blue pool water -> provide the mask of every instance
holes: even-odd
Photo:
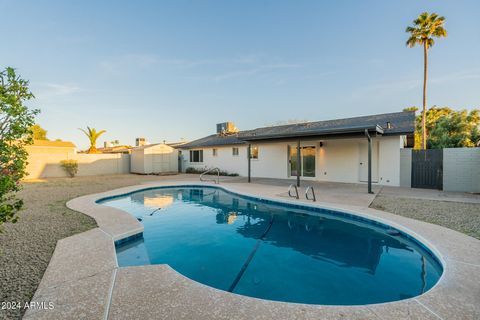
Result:
[[[382,224],[342,213],[319,209],[312,210],[305,207],[296,207],[242,196],[212,187],[185,186],[149,189],[122,196],[101,200],[102,204],[121,209],[137,217],[144,225],[144,236],[116,245],[119,266],[128,266],[152,264],[167,264],[185,276],[199,282],[219,289],[253,297],[281,301],[313,304],[336,305],[352,305],[378,303],[399,300],[417,296],[430,289],[438,280],[442,273],[441,265],[434,255],[417,241]]]

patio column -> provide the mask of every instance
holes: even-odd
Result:
[[[365,129],[365,134],[367,138],[368,142],[368,192],[369,194],[373,194],[372,189],[372,152],[371,137],[368,131],[368,129]]]
[[[248,164],[248,183],[252,182],[251,181],[251,144],[248,144],[247,150]]]
[[[298,140],[297,143],[297,187],[300,187],[300,177],[302,168],[301,163],[301,155],[300,140]]]

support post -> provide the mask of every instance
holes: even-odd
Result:
[[[365,134],[367,138],[368,142],[368,192],[369,194],[373,194],[372,189],[372,152],[371,137],[368,131],[368,129],[365,129]]]
[[[247,152],[248,162],[248,183],[252,182],[251,181],[251,144],[248,144]]]
[[[297,187],[300,187],[300,177],[302,168],[301,163],[301,155],[300,140],[298,140],[297,143]]]

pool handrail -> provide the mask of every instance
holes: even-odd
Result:
[[[288,195],[291,197],[296,197],[294,198],[299,199],[299,195],[297,186],[294,184],[290,184],[289,188],[288,189]],[[292,195],[291,193],[292,187],[295,191],[295,195]]]
[[[312,200],[310,201],[316,202],[316,197],[315,192],[313,186],[308,186],[306,189],[305,194],[305,198],[308,200]],[[309,190],[311,190],[312,196],[312,198],[309,198]]]
[[[213,181],[215,184],[219,184],[220,170],[218,167],[214,167],[207,170],[201,174],[200,175],[199,179],[203,182],[209,181]],[[204,176],[208,173],[209,173],[216,170],[217,172],[217,178],[215,179],[204,179]]]

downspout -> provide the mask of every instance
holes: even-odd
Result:
[[[372,175],[371,177],[372,170],[372,166],[371,162],[372,158],[372,154],[371,137],[368,131],[368,129],[365,129],[365,136],[367,137],[368,143],[368,192],[369,194],[373,194],[372,189]]]
[[[300,145],[300,140],[298,140],[297,143],[297,187],[300,187],[300,177],[302,168],[301,163],[301,157],[300,150],[301,152]]]
[[[247,149],[248,165],[248,183],[252,182],[251,181],[251,144],[249,144]]]

